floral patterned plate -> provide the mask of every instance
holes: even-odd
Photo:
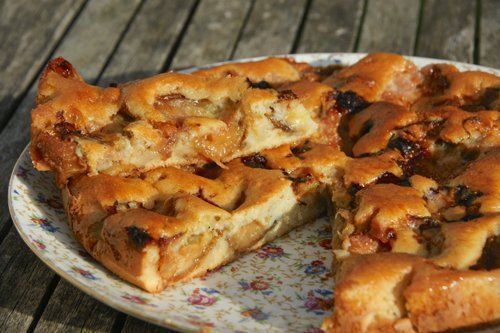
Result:
[[[319,327],[324,316],[328,314],[332,301],[332,282],[328,275],[331,261],[330,240],[330,230],[326,219],[322,219],[298,229],[255,252],[251,253],[203,278],[168,289],[157,295],[150,294],[122,280],[93,260],[74,239],[68,226],[58,190],[50,173],[40,173],[33,169],[27,148],[19,158],[12,173],[9,189],[9,208],[16,227],[21,236],[35,254],[58,274],[86,293],[114,308],[139,318],[167,327],[184,331],[198,331],[204,328],[212,328],[218,332],[263,332],[320,332]],[[351,64],[361,58],[363,54],[339,54],[307,54],[290,56],[300,61],[306,61],[316,65],[341,64]],[[420,66],[439,61],[420,58],[412,58]],[[480,68],[472,65],[457,64],[460,69]],[[484,67],[480,70],[496,72]]]

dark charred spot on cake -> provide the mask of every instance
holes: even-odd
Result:
[[[312,174],[310,173],[309,173],[293,178],[291,178],[292,182],[296,183],[294,184],[306,183],[310,181],[314,178]]]
[[[465,216],[461,219],[464,221],[469,221],[482,217],[483,215],[484,214],[480,213],[480,205],[479,203],[471,202],[470,205],[466,206],[466,211]]]
[[[487,239],[481,255],[476,264],[471,269],[489,270],[496,269],[500,268],[500,256],[498,255],[500,252],[500,236],[492,236]]]
[[[462,220],[466,222],[469,221],[474,220],[483,216],[481,213],[477,212],[469,213],[468,211],[467,214]]]
[[[455,192],[455,201],[460,205],[467,206],[465,207],[471,206],[476,199],[483,195],[483,193],[479,191],[475,191],[471,190],[468,186],[460,185],[456,187]]]
[[[278,92],[278,100],[282,101],[283,100],[291,100],[296,99],[298,98],[296,94],[291,90],[287,89],[288,90],[282,90]]]
[[[258,82],[253,82],[248,79],[247,80],[251,88],[258,89],[270,89],[272,88],[270,84],[267,81],[263,80],[262,80]]]
[[[416,143],[406,139],[398,137],[395,137],[390,140],[388,144],[389,148],[398,150],[402,155],[405,159],[410,158],[416,154],[419,150],[420,146]]]
[[[212,163],[208,163],[204,164],[201,168],[196,169],[194,173],[199,176],[209,179],[213,180],[218,178],[222,172],[223,170],[221,167],[214,162],[210,162]]]
[[[466,104],[459,107],[461,108],[461,109],[468,112],[477,112],[485,109],[484,108],[484,107],[478,104]]]
[[[441,222],[437,219],[433,217],[424,217],[426,218],[422,218],[422,222],[419,224],[418,225],[418,229],[421,233],[422,232],[429,229],[439,228],[441,226]]]
[[[153,239],[146,230],[143,229],[135,226],[131,226],[126,228],[127,236],[128,234],[129,239],[136,248],[140,250],[150,243]]]
[[[466,149],[461,152],[461,157],[466,161],[471,161],[475,160],[479,157],[480,153],[481,152],[477,149]]]
[[[258,154],[251,155],[246,157],[242,157],[241,160],[246,166],[253,168],[260,168],[265,169],[267,166],[267,160],[264,156],[257,153]]]
[[[469,103],[460,106],[461,109],[470,112],[475,112],[483,110],[491,110],[500,109],[500,87],[490,87],[485,89],[483,95],[478,99]]]
[[[285,171],[283,171],[284,178],[289,180],[293,182],[295,186],[296,185],[306,183],[307,183],[314,179],[314,176],[310,173],[305,173],[298,175],[292,175],[289,173]]]
[[[378,184],[393,184],[400,185],[401,181],[401,179],[397,176],[392,173],[388,172],[385,172],[376,179],[375,183]]]
[[[354,92],[349,90],[345,92],[338,91],[336,97],[336,103],[337,107],[344,111],[346,113],[350,114],[359,112],[369,106],[369,103],[363,98]]]
[[[57,132],[62,140],[66,139],[71,135],[77,135],[81,134],[81,131],[76,129],[76,127],[72,124],[64,121],[54,125],[54,130],[55,128],[56,134]]]
[[[115,88],[118,87],[118,83],[114,82],[112,82],[107,86]]]
[[[500,87],[488,87],[490,88],[486,88],[482,98],[481,104],[487,109],[497,109],[500,105]]]
[[[359,192],[362,188],[363,190],[363,186],[359,184],[352,183],[348,188],[347,190],[348,194],[349,194],[354,197],[358,191]]]
[[[372,119],[368,119],[363,125],[357,136],[359,138],[370,132],[374,125],[374,123]]]
[[[423,96],[430,96],[434,95],[441,94],[448,88],[450,84],[449,81],[438,66],[433,66],[430,70],[429,75],[424,76],[424,81],[422,86]]]
[[[315,72],[322,78],[326,78],[336,73],[345,67],[346,66],[343,66],[338,64],[334,64],[332,65],[317,67],[315,68]]]
[[[292,153],[299,158],[303,158],[302,157],[301,155],[311,150],[312,148],[309,144],[309,142],[306,142],[302,145],[291,148]]]

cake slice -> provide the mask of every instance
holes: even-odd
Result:
[[[94,176],[83,176],[71,179],[63,191],[63,195],[71,227],[77,239],[93,257],[122,278],[150,292],[159,292],[169,285],[203,275],[233,260],[244,253],[258,248],[298,226],[313,221],[324,213],[326,196],[325,185],[334,173],[336,161],[343,155],[329,146],[309,144],[295,148],[284,146],[255,155],[236,159],[228,163],[225,169],[212,164],[196,169],[186,170],[170,167],[158,168],[147,172],[138,177],[124,177],[101,174]]]
[[[201,73],[196,75],[171,72],[113,87],[102,88],[86,84],[71,65],[60,57],[50,62],[41,77],[36,106],[31,113],[31,154],[35,167],[39,170],[53,170],[61,187],[69,178],[80,174],[95,175],[101,173],[112,175],[128,175],[164,166],[200,165],[214,161],[220,165],[235,158],[282,145],[301,141],[315,134],[318,127],[318,116],[304,107],[298,97],[290,90],[277,90],[269,86],[255,86],[244,76],[235,75],[218,77]],[[284,63],[290,71],[296,68],[287,61],[276,59],[272,63]],[[296,69],[291,79],[300,78],[300,72]],[[280,75],[282,68],[276,67],[276,76]],[[261,65],[245,64],[248,69]],[[274,77],[262,76],[272,82]],[[282,76],[291,77],[286,70]],[[253,79],[260,77],[252,74]]]

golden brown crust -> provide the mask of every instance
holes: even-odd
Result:
[[[383,53],[373,53],[363,58],[355,64],[344,69],[328,78],[325,82],[343,91],[353,91],[365,99],[371,102],[380,101],[384,101],[402,105],[410,105],[420,94],[417,88],[421,81],[421,76],[416,67],[412,62],[397,54]]]
[[[201,275],[235,258],[243,253],[259,247],[298,225],[311,221],[322,213],[324,206],[320,203],[324,198],[324,186],[318,181],[333,169],[338,152],[332,149],[325,152],[323,145],[312,145],[307,151],[302,152],[293,165],[287,165],[288,174],[282,173],[282,156],[279,150],[268,150],[259,155],[234,160],[227,164],[227,169],[222,169],[214,165],[208,166],[195,172],[168,167],[152,170],[139,177],[121,177],[102,174],[95,176],[84,176],[69,183],[65,193],[65,200],[73,231],[80,242],[94,257],[123,278],[151,292],[157,292],[169,285]]]
[[[164,166],[200,165],[212,161],[223,163],[237,157],[306,139],[316,133],[318,120],[316,115],[305,108],[295,94],[289,90],[281,91],[270,88],[265,89],[251,88],[245,76],[218,77],[209,75],[195,75],[170,72],[111,88],[103,89],[86,84],[65,60],[61,59],[50,62],[40,80],[38,105],[32,112],[32,140],[31,151],[35,166],[41,170],[51,170],[56,172],[60,187],[64,185],[68,178],[80,174],[94,174],[126,175]],[[69,74],[55,69],[62,64],[68,67]],[[287,60],[275,60],[295,69]],[[265,66],[274,65],[273,61]]]
[[[500,269],[489,272],[479,271],[460,271],[438,268],[422,258],[410,255],[389,253],[359,256],[350,260],[343,265],[335,291],[334,311],[332,317],[326,319],[322,327],[327,333],[340,332],[435,332],[467,327],[500,319],[500,292]]]
[[[418,88],[421,96],[413,104],[391,100],[392,104],[379,102],[382,97],[370,100],[357,74],[372,73],[377,89],[383,86],[383,73],[390,68],[389,61],[379,70],[366,70],[367,63],[362,62],[343,71],[352,79],[355,93],[348,96],[347,102],[337,99],[337,103],[354,104],[342,121],[340,129],[347,129],[343,144],[347,153],[355,155],[343,164],[342,187],[334,187],[332,197],[336,211],[332,218],[334,262],[333,270],[336,281],[334,315],[324,321],[326,332],[431,332],[468,327],[500,319],[496,303],[500,305],[498,253],[500,234],[499,197],[499,161],[498,76],[479,72],[460,72],[451,65],[433,65],[422,69],[423,80]],[[360,96],[373,103],[366,103]]]
[[[271,85],[275,86],[297,81],[301,79],[303,72],[310,68],[310,65],[303,63],[299,63],[287,58],[268,58],[260,61],[248,62],[230,63],[206,69],[199,70],[193,73],[198,76],[223,77],[240,76],[248,78],[252,83],[259,83],[263,81]]]
[[[354,116],[349,123],[349,135],[353,138],[358,138],[352,149],[354,156],[359,156],[365,154],[372,154],[386,148],[395,130],[399,128],[404,127],[416,121],[417,117],[416,114],[401,106],[383,102],[379,102],[373,104]]]

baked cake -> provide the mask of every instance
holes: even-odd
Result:
[[[437,332],[500,322],[500,76],[478,71],[461,72],[451,64],[433,64],[420,69],[409,60],[396,54],[375,53],[348,67],[317,67],[283,58],[270,58],[255,62],[223,64],[188,74],[169,72],[146,79],[104,88],[87,85],[67,61],[60,58],[50,61],[40,80],[37,105],[32,112],[31,156],[36,168],[55,172],[75,237],[92,256],[122,278],[150,292],[158,292],[174,284],[203,275],[328,212],[332,223],[334,302],[332,315],[324,320],[323,329],[327,332]]]

